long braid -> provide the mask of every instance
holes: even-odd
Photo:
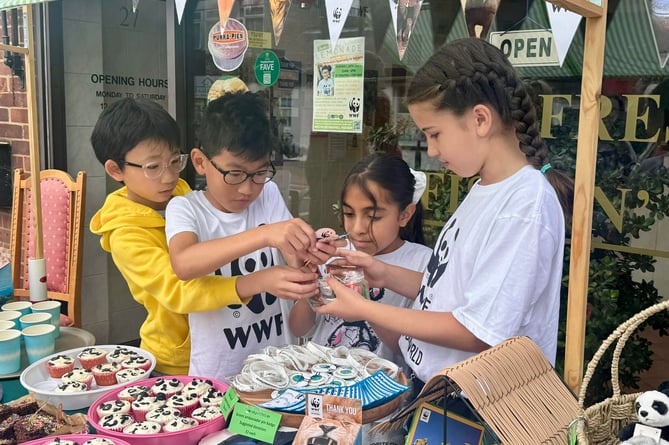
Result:
[[[408,104],[431,101],[438,110],[448,110],[459,116],[477,104],[486,104],[497,111],[504,125],[514,128],[519,142],[519,148],[533,167],[540,169],[549,162],[548,148],[540,133],[540,128],[535,106],[528,88],[503,53],[495,47],[480,39],[468,38],[449,43],[443,46],[418,70],[409,86],[407,98]],[[571,214],[573,203],[573,180],[555,169],[551,168],[545,172],[546,178],[555,189],[568,221]]]

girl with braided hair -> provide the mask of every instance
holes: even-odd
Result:
[[[342,252],[350,262],[363,267],[370,286],[390,288],[402,295],[416,295],[412,308],[391,307],[363,299],[336,281],[328,280],[338,298],[317,310],[351,320],[363,318],[380,331],[394,333],[397,347],[414,373],[414,391],[439,371],[514,336],[528,336],[539,346],[551,363],[555,362],[565,235],[565,215],[570,213],[573,187],[569,179],[551,167],[546,146],[540,135],[532,98],[506,57],[498,49],[482,40],[471,38],[448,43],[442,47],[418,70],[408,89],[408,109],[414,121],[427,137],[428,155],[437,158],[445,168],[463,177],[480,177],[441,231],[426,270],[420,273],[385,264],[360,252]]]

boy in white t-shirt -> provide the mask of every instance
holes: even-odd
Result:
[[[197,173],[206,176],[207,188],[170,201],[166,213],[166,232],[173,269],[182,280],[204,275],[242,276],[246,279],[238,281],[237,290],[240,296],[251,297],[246,305],[232,305],[219,310],[189,314],[191,337],[191,355],[189,373],[224,380],[238,373],[245,358],[267,346],[282,346],[294,342],[287,323],[290,306],[284,299],[299,299],[314,295],[317,290],[317,273],[296,267],[308,262],[321,264],[328,255],[316,249],[316,233],[304,220],[292,218],[276,185],[270,181],[276,172],[270,160],[272,142],[269,122],[263,104],[254,93],[228,93],[208,105],[199,133],[200,147],[192,150],[191,159]],[[335,247],[321,246],[326,252],[333,253]]]

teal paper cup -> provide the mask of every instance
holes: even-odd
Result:
[[[51,324],[51,320],[52,316],[47,312],[37,312],[24,315],[19,319],[21,328],[22,330],[30,326],[38,324]]]
[[[13,328],[19,330],[20,330],[20,323],[19,318],[23,315],[21,312],[17,311],[13,311],[9,310],[6,311],[2,310],[4,311],[0,311],[0,321],[4,320],[9,321],[10,321],[14,324]]]
[[[50,324],[37,324],[28,327],[22,330],[25,347],[29,363],[33,363],[54,353],[55,349],[55,327]]]
[[[21,312],[23,316],[31,313],[31,309],[32,303],[28,301],[13,301],[6,303],[1,307],[2,311],[16,311]]]
[[[60,321],[61,301],[48,300],[46,301],[39,302],[32,304],[31,309],[33,313],[44,312],[49,313],[51,316],[50,324],[52,324],[55,328],[55,336],[56,338],[60,336]]]
[[[13,329],[7,329],[9,330],[0,331],[0,374],[10,374],[19,371],[21,367],[21,331]]]
[[[2,331],[10,329],[14,329],[16,325],[14,321],[6,320],[0,320],[0,331]]]

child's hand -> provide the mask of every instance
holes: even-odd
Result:
[[[382,262],[376,259],[371,255],[361,251],[356,251],[348,249],[336,249],[336,255],[343,257],[349,264],[360,267],[363,269],[366,281],[371,288],[380,288],[385,287],[383,278],[385,275],[385,263]]]
[[[318,292],[318,274],[307,269],[298,269],[288,266],[282,265],[278,265],[257,272],[264,292],[268,292],[280,298],[295,300],[311,297]]]
[[[356,321],[365,319],[365,304],[371,303],[356,291],[347,287],[334,277],[328,277],[327,282],[336,296],[333,300],[322,306],[315,308],[315,312],[322,314],[329,314],[334,315],[348,322]]]
[[[310,249],[315,248],[316,242],[316,234],[313,228],[303,220],[299,218],[295,218],[286,221],[270,224],[263,226],[265,233],[265,241],[266,245],[279,249],[284,256],[292,256],[300,258],[306,258]]]

